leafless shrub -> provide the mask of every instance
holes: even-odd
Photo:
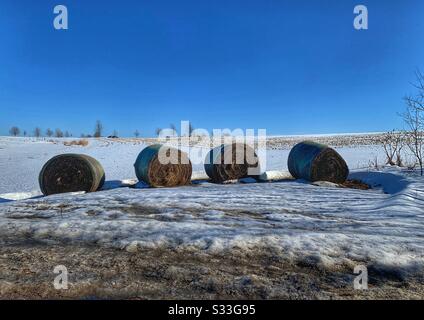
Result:
[[[424,76],[419,70],[416,73],[417,82],[413,86],[418,89],[418,93],[413,96],[409,96],[405,97],[406,109],[402,116],[408,129],[405,134],[407,147],[415,157],[420,168],[421,176],[423,175],[424,137]]]
[[[404,133],[398,131],[392,130],[382,135],[379,141],[383,147],[386,157],[386,164],[393,165],[398,165],[402,163],[402,159],[401,152],[404,146],[404,137],[405,139]]]
[[[374,160],[369,160],[368,167],[372,169],[379,170],[378,158],[379,157],[375,156]]]
[[[424,133],[422,130],[418,129],[412,129],[406,133],[406,144],[411,152],[414,156],[416,159],[419,166],[421,175],[423,175],[423,160],[424,152],[423,148],[424,144]],[[414,122],[416,120],[406,118],[405,122],[409,122],[410,121]]]
[[[400,152],[397,152],[396,155],[396,165],[399,167],[403,167],[404,165],[402,156]]]

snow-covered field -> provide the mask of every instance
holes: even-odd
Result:
[[[260,250],[271,251],[289,261],[304,262],[332,269],[342,266],[352,268],[356,265],[363,264],[382,270],[393,270],[402,275],[424,274],[424,182],[415,172],[397,168],[385,168],[378,171],[369,167],[369,160],[384,159],[381,147],[374,145],[360,145],[340,146],[336,148],[346,160],[351,170],[350,178],[361,180],[375,187],[370,190],[358,190],[310,184],[302,181],[288,181],[216,185],[206,182],[200,182],[187,187],[154,189],[121,187],[124,180],[135,179],[132,163],[145,144],[141,141],[90,140],[88,147],[66,147],[62,143],[5,137],[0,139],[0,226],[1,242],[15,244],[33,242],[54,246],[64,244],[90,245],[121,249],[131,252],[148,249],[190,250],[213,254],[232,251],[246,254]],[[39,195],[37,175],[43,164],[54,155],[66,152],[91,154],[102,163],[106,172],[106,190],[88,194],[68,194],[14,201]],[[285,170],[289,148],[268,150],[265,170]],[[202,164],[194,165],[195,174],[201,174]]]
[[[45,139],[0,137],[0,170],[2,174],[0,182],[0,198],[22,199],[31,196],[41,195],[38,184],[38,175],[44,163],[57,154],[66,153],[83,153],[95,157],[105,169],[107,182],[105,188],[107,189],[118,184],[123,181],[136,179],[133,165],[138,154],[147,144],[141,139],[118,140],[104,139],[89,139],[89,145],[85,147],[79,146],[66,146],[62,143],[67,139]],[[363,146],[359,145],[350,145],[335,148],[346,160],[350,169],[367,168],[370,160],[374,161],[376,157],[382,161],[384,157],[380,147],[372,145]],[[266,154],[266,158],[261,165],[261,170],[287,170],[287,159],[290,149],[286,144],[277,144],[277,149],[270,148]],[[209,149],[204,147],[181,148],[190,152],[193,163],[194,176],[204,176],[203,164],[198,161],[203,160]]]

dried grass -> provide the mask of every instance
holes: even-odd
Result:
[[[347,180],[343,183],[340,185],[343,187],[352,189],[367,190],[371,189],[371,186],[361,181],[353,179],[354,180]]]
[[[82,146],[84,147],[88,145],[89,144],[88,140],[84,139],[80,139],[82,140],[65,141],[63,144],[66,146]]]

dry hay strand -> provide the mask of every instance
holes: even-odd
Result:
[[[146,147],[139,155],[134,165],[137,178],[153,187],[173,187],[187,185],[191,183],[192,165],[187,154],[178,149],[167,146],[157,144]]]
[[[314,182],[315,181],[327,181],[335,183],[341,183],[345,182],[349,173],[348,167],[344,159],[333,149],[325,145],[309,141],[304,141],[294,146],[290,152],[288,159],[288,167],[291,174],[297,179],[303,179]]]
[[[43,167],[39,175],[39,183],[41,191],[45,195],[82,191],[91,192],[97,191],[99,189],[103,186],[105,179],[105,173],[100,163],[95,159],[89,156],[80,154],[64,154],[53,157]]]
[[[204,167],[207,174],[214,183],[222,183],[228,180],[235,180],[250,177],[257,178],[259,175],[259,160],[253,148],[252,148],[246,144],[240,143],[232,143],[234,144],[222,145],[211,150],[210,150],[206,157]],[[249,171],[249,169],[254,169],[257,173],[252,175]]]
[[[84,146],[84,147],[88,145],[89,144],[88,140],[82,139],[80,140],[65,141],[63,144],[66,146]]]
[[[353,179],[354,180],[347,180],[343,183],[340,185],[343,187],[352,189],[367,190],[371,189],[371,186],[361,181]]]

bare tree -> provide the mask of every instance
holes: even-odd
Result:
[[[98,138],[102,136],[103,128],[103,126],[100,120],[97,120],[95,127],[94,136],[94,137]]]
[[[416,159],[420,167],[421,177],[423,174],[423,157],[424,151],[423,149],[424,145],[423,118],[422,111],[413,106],[408,105],[407,110],[403,115],[404,121],[408,127],[408,131],[406,133],[406,144],[413,155]]]
[[[158,137],[161,133],[162,129],[161,128],[157,128],[155,131],[155,133]]]
[[[194,128],[192,124],[191,123],[190,121],[189,126],[189,136],[192,136],[192,134],[194,130]]]
[[[37,126],[34,130],[34,136],[38,138],[41,137],[42,133],[41,129],[38,127]]]
[[[386,157],[386,164],[393,165],[398,165],[402,163],[401,156],[401,151],[404,145],[403,143],[404,139],[403,133],[398,131],[392,130],[382,135],[379,141],[383,147]],[[396,160],[395,158],[396,155]]]
[[[20,130],[17,126],[13,126],[9,131],[9,132],[11,135],[16,137],[17,136],[20,134]]]
[[[64,134],[65,137],[69,137],[72,135],[69,133],[70,132],[66,130]]]
[[[402,116],[408,128],[406,135],[406,144],[416,159],[420,167],[421,177],[423,174],[424,138],[424,75],[420,71],[416,71],[417,82],[413,86],[418,89],[418,93],[414,96],[406,96],[405,101],[407,106],[406,111]]]
[[[112,134],[112,136],[117,137],[118,137],[118,133],[117,130],[114,130]]]
[[[416,70],[415,74],[416,78],[416,82],[411,84],[418,90],[418,93],[414,96],[407,96],[405,99],[408,107],[409,106],[413,106],[413,108],[417,109],[422,112],[424,111],[424,75],[420,70]]]
[[[137,130],[135,130],[134,135],[137,139],[140,135],[139,131]]]
[[[401,131],[397,133],[401,136],[399,138],[398,147],[396,153],[396,165],[403,168],[404,164],[402,155],[402,151],[406,145],[407,136],[406,135],[404,131]]]
[[[55,132],[55,137],[60,138],[62,138],[64,135],[61,129],[56,129]]]
[[[53,136],[53,132],[49,127],[46,131],[46,135],[49,137],[52,137]]]
[[[24,137],[28,136],[27,135],[27,131],[25,129],[23,132]]]

